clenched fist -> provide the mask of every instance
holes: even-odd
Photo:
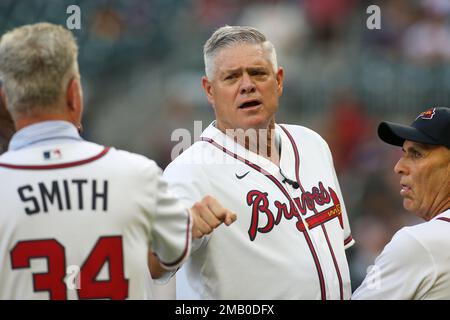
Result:
[[[193,238],[200,238],[205,235],[211,233],[212,231],[223,223],[224,223],[228,226],[232,224],[237,218],[236,214],[229,210],[223,207],[214,197],[210,196],[205,196],[201,201],[194,204],[190,210],[193,219],[192,234]]]

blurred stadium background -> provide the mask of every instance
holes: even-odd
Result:
[[[356,244],[349,252],[353,290],[360,284],[368,267],[399,227],[420,222],[402,209],[397,178],[391,170],[401,151],[383,144],[376,138],[376,126],[381,119],[410,123],[418,112],[430,107],[450,105],[450,0],[287,0],[283,1],[229,0],[133,0],[123,1],[93,0],[0,0],[0,34],[17,26],[42,21],[66,25],[68,5],[77,4],[81,9],[81,30],[74,30],[80,49],[80,64],[85,96],[84,137],[130,151],[141,153],[156,160],[163,169],[170,161],[171,149],[178,141],[171,141],[171,132],[177,128],[185,128],[193,132],[193,120],[201,120],[205,128],[214,116],[201,89],[200,80],[203,73],[202,46],[214,29],[225,24],[252,25],[264,32],[277,48],[279,64],[285,68],[286,82],[277,121],[305,125],[318,131],[330,144],[343,191]],[[373,3],[381,7],[381,30],[368,30],[366,8]]]

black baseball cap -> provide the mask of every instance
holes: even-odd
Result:
[[[410,126],[403,125],[385,121],[380,123],[378,127],[378,135],[380,139],[389,144],[398,146],[402,146],[405,140],[434,145],[443,145],[450,149],[450,108],[444,107],[435,107],[427,110],[419,114]]]

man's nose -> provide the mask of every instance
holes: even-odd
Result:
[[[404,157],[401,157],[398,161],[394,167],[394,172],[398,174],[406,174],[407,172],[407,168],[404,162],[405,161]]]
[[[242,79],[240,89],[240,94],[247,94],[255,92],[256,88],[256,87],[250,76],[246,73],[244,73],[242,77]]]

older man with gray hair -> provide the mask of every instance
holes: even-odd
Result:
[[[47,23],[39,23],[18,28],[5,34],[0,41],[0,75],[4,88],[3,100],[14,121],[17,131],[12,138],[7,152],[0,156],[0,299],[96,299],[100,298],[121,299],[141,299],[152,298],[148,265],[158,257],[162,268],[170,269],[177,268],[190,253],[191,235],[196,238],[211,232],[222,223],[231,224],[236,216],[221,206],[214,198],[207,196],[188,210],[168,191],[167,184],[161,176],[161,169],[152,161],[142,156],[84,141],[80,136],[83,107],[82,91],[77,60],[77,46],[73,35],[63,27]]]
[[[275,124],[275,118],[283,88],[284,70],[278,66],[275,49],[262,33],[255,28],[242,26],[226,26],[216,30],[204,45],[205,75],[201,81],[207,99],[214,109],[216,119],[203,132],[200,140],[186,150],[167,167],[164,174],[169,180],[174,191],[190,206],[197,197],[210,193],[238,214],[239,220],[226,230],[219,230],[211,235],[193,243],[193,255],[177,274],[177,298],[184,299],[348,299],[351,293],[349,271],[344,250],[353,244],[345,207],[328,145],[318,134],[302,126]]]
[[[73,123],[81,131],[81,115],[83,110],[82,95],[77,59],[78,48],[72,34],[61,27],[54,27],[46,23],[20,28],[6,34],[2,38],[2,45],[0,49],[0,69],[4,79],[4,90],[8,108],[19,129],[39,120],[63,119]],[[67,97],[63,93],[67,91],[73,98],[74,102],[67,113],[64,107],[64,101]]]

